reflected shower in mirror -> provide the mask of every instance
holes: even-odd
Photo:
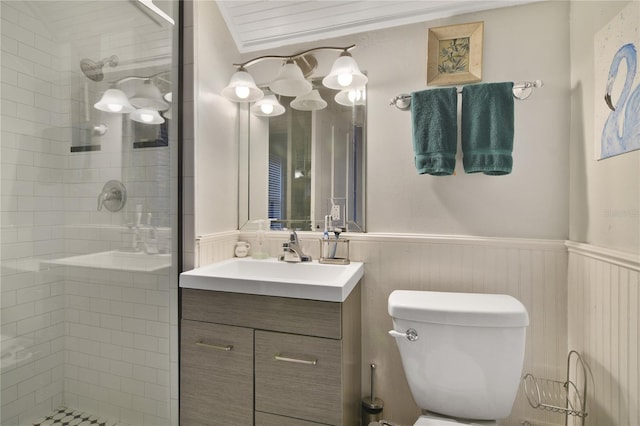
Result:
[[[267,117],[255,113],[256,108],[249,108],[247,104],[240,105],[241,128],[240,137],[239,228],[250,229],[253,221],[260,219],[271,219],[271,229],[297,229],[305,231],[322,231],[325,215],[334,214],[332,225],[353,232],[364,232],[364,184],[366,104],[366,89],[342,92],[324,87],[320,83],[321,79],[314,79],[314,100],[281,96],[277,99],[285,111],[279,115]],[[327,103],[323,108],[318,96]],[[309,111],[317,106],[322,108]]]

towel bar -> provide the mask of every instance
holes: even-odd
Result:
[[[523,100],[528,98],[532,92],[532,88],[538,88],[543,86],[543,80],[536,80],[534,81],[522,81],[514,84],[513,89],[513,94],[516,99]],[[392,105],[401,110],[409,110],[411,105],[411,95],[404,93],[393,97],[388,105]],[[458,87],[457,92],[458,94],[462,93],[462,89]]]

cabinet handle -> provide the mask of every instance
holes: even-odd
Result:
[[[226,351],[230,351],[233,349],[233,345],[221,345],[209,344],[205,343],[202,341],[196,341],[195,344],[197,346],[205,347],[207,348]]]
[[[285,356],[280,353],[276,353],[274,357],[275,361],[280,361],[287,362],[296,363],[308,365],[316,365],[317,363],[317,359],[308,359],[294,358]]]

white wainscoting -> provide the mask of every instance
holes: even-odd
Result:
[[[639,354],[640,317],[638,308],[640,304],[640,255],[619,252],[586,244],[568,242],[569,255],[568,286],[568,346],[581,352],[591,371],[591,379],[588,383],[587,424],[595,426],[606,425],[640,425],[640,367]]]
[[[196,240],[195,267],[205,266],[209,264],[234,257],[234,252],[235,244],[238,240],[238,231],[230,231],[228,232],[220,233],[197,237]]]
[[[527,343],[524,372],[530,372],[540,377],[559,379],[564,378],[567,346],[567,253],[564,241],[399,234],[345,234],[351,241],[351,260],[365,262],[365,273],[362,283],[362,394],[369,394],[369,363],[377,364],[377,395],[384,400],[384,418],[398,425],[412,425],[420,413],[408,388],[395,342],[386,333],[393,326],[387,310],[387,298],[394,289],[405,289],[509,294],[519,299],[527,308],[530,318],[530,325],[527,330]],[[197,263],[201,266],[233,256],[233,243],[238,239],[255,243],[255,232],[231,232],[201,237],[198,242]],[[521,392],[517,397],[511,417],[502,421],[501,425],[520,425],[522,420],[528,420],[533,425],[564,424],[564,416],[531,408]],[[275,256],[280,253],[282,243],[288,240],[286,232],[267,232],[265,241],[269,254]],[[318,258],[320,233],[300,232],[299,236],[305,251]]]
[[[557,377],[562,374],[566,355],[566,251],[561,241],[551,241],[412,235],[368,235],[352,238],[352,258],[367,262],[363,282],[363,367],[377,363],[379,395],[385,402],[384,417],[400,425],[412,425],[420,412],[413,402],[403,371],[395,343],[386,333],[393,326],[387,310],[387,298],[394,289],[402,289],[511,294],[526,306],[530,316],[524,370],[543,377]],[[517,398],[511,417],[500,424],[518,425],[525,419],[534,424],[562,424],[562,417],[531,408],[521,393]],[[369,372],[363,368],[363,391],[368,388]]]

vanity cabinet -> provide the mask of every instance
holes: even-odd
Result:
[[[358,425],[360,416],[360,289],[357,285],[344,303],[182,288],[181,378],[181,425],[211,424],[271,426]]]
[[[245,328],[187,320],[183,319],[181,331],[181,373],[180,377],[181,425],[247,425],[253,422],[253,331]]]

